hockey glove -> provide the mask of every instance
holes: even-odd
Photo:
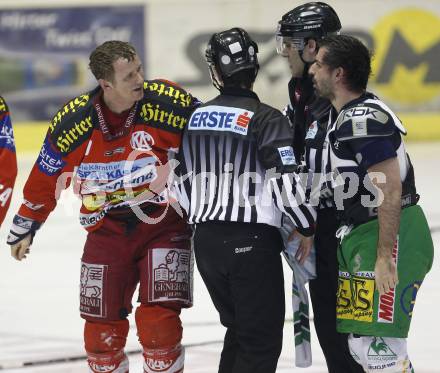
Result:
[[[31,219],[26,218],[19,215],[15,215],[12,226],[7,238],[7,244],[11,246],[11,254],[15,259],[20,260],[27,257],[25,254],[29,253],[29,249],[32,243],[36,231],[40,228],[41,224]]]

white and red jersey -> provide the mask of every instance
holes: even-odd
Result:
[[[0,225],[1,225],[5,217],[9,207],[15,181],[17,174],[17,164],[14,137],[10,115],[8,107],[4,99],[0,96]]]
[[[74,190],[81,198],[80,222],[89,232],[99,228],[108,211],[136,204],[154,203],[159,204],[167,203],[166,196],[153,187],[154,183],[160,183],[161,169],[166,165],[170,154],[177,152],[180,145],[182,132],[194,108],[196,100],[187,92],[173,83],[163,80],[144,81],[144,97],[122,116],[112,115],[101,99],[102,91],[99,87],[68,102],[52,119],[40,153],[24,188],[24,202],[17,213],[23,217],[42,223],[54,208],[61,191],[67,187],[74,179]]]

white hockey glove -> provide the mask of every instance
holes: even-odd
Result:
[[[41,225],[41,224],[31,219],[25,218],[19,215],[15,215],[12,226],[8,235],[7,240],[7,244],[11,246],[11,254],[15,259],[20,261],[25,258],[27,253],[29,253],[30,247],[32,243],[34,235]]]

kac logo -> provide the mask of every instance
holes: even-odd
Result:
[[[131,147],[135,150],[150,151],[154,145],[155,143],[153,137],[148,133],[144,131],[137,131],[133,133],[130,141]]]

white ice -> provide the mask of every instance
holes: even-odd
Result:
[[[23,363],[70,357],[79,357],[84,354],[82,336],[83,322],[78,312],[79,265],[85,234],[78,222],[78,203],[67,195],[63,196],[61,202],[37,235],[28,258],[20,263],[10,257],[9,248],[6,244],[6,237],[12,218],[21,202],[23,185],[36,155],[19,156],[20,174],[9,213],[1,229],[0,238],[0,371],[15,373],[87,373],[85,362],[81,360],[59,364],[47,364],[23,367]],[[196,270],[195,275],[195,303],[192,309],[184,310],[182,315],[184,326],[184,344],[188,346],[186,352],[185,373],[215,373],[217,369],[224,331],[218,320],[218,315]],[[417,373],[440,373],[440,345],[439,341],[440,329],[437,318],[440,308],[440,262],[436,260],[418,295],[409,338],[409,352]],[[440,143],[409,144],[408,149],[415,167],[417,188],[422,197],[420,203],[424,208],[431,226],[437,229],[433,235],[436,248],[440,246],[440,204],[438,200],[440,177]],[[287,320],[284,330],[284,345],[277,372],[291,372],[302,370],[294,367],[293,325]],[[316,336],[312,329],[313,366],[306,371],[310,373],[323,373],[327,371]],[[290,270],[285,265],[286,301],[286,318],[291,319],[290,294]],[[142,372],[140,353],[130,354],[131,372]],[[135,329],[131,328],[127,347],[127,351],[138,351],[139,347],[136,338]]]

